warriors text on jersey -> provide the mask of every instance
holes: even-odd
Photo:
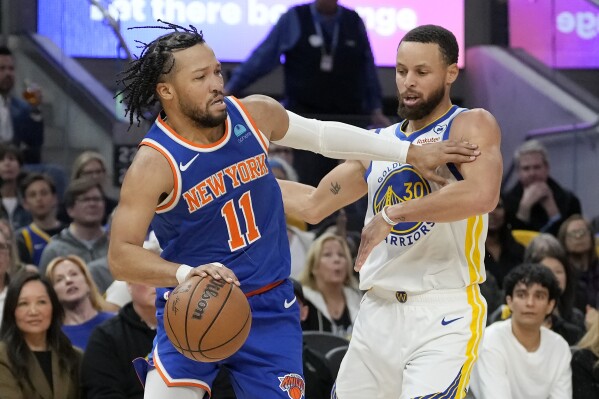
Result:
[[[228,114],[225,124],[225,133],[220,140],[210,145],[202,145],[188,141],[176,133],[160,117],[141,143],[160,151],[170,164],[174,179],[174,189],[158,207],[152,225],[163,251],[162,257],[172,262],[188,264],[193,267],[217,261],[233,270],[240,281],[242,289],[246,294],[288,277],[290,272],[290,258],[281,193],[274,176],[268,168],[267,157],[268,140],[258,129],[238,99],[228,96],[225,100]]]
[[[360,288],[364,290],[377,287],[394,291],[400,289],[407,292],[422,292],[434,289],[448,289],[465,287],[485,280],[484,260],[485,242],[487,231],[487,215],[477,215],[464,220],[448,223],[418,222],[403,222],[395,225],[385,240],[375,247],[362,269],[360,275]],[[426,179],[411,165],[391,162],[373,161],[366,173],[369,195],[366,223],[385,206],[420,198],[440,189],[439,185]],[[418,145],[437,142],[448,139],[453,119],[466,109],[452,106],[445,115],[422,129],[407,135],[402,130],[403,122],[380,130],[379,134],[389,136]],[[451,184],[463,178],[452,163],[438,168],[437,173],[447,179]]]

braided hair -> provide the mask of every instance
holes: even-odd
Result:
[[[142,119],[146,119],[144,113],[155,105],[158,100],[156,96],[156,85],[163,80],[163,75],[169,74],[174,66],[175,60],[172,53],[176,50],[189,48],[195,45],[204,43],[203,33],[191,25],[187,28],[157,19],[164,25],[135,27],[129,29],[153,28],[174,30],[174,32],[161,36],[148,44],[136,40],[142,50],[141,55],[131,62],[126,70],[120,73],[116,83],[124,88],[116,94],[115,98],[123,94],[125,96],[119,101],[126,103],[125,116],[129,115],[130,128],[135,118],[139,127]]]

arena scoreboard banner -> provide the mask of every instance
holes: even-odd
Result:
[[[281,15],[291,6],[309,1],[293,0],[38,0],[38,33],[48,37],[68,55],[73,57],[110,58],[123,57],[125,53],[119,50],[119,42],[112,28],[106,21],[100,8],[91,3],[97,1],[108,14],[120,22],[122,36],[133,54],[139,53],[135,39],[146,43],[166,32],[159,30],[128,30],[129,27],[155,25],[158,18],[184,26],[191,24],[203,31],[207,41],[214,49],[218,58],[225,62],[240,62],[246,59],[253,49],[262,41]],[[365,22],[377,66],[394,66],[396,49],[399,41],[408,30],[423,24],[438,24],[450,30],[456,35],[460,48],[460,67],[464,64],[464,0],[339,0],[341,4],[357,11]]]
[[[510,47],[522,48],[551,67],[567,69],[594,69],[599,68],[599,0],[510,0],[509,7],[510,33]]]

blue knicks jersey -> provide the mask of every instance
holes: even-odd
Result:
[[[226,97],[225,101],[228,114],[225,124],[225,133],[219,141],[209,145],[192,143],[176,133],[159,117],[141,143],[159,151],[169,161],[174,177],[174,189],[156,209],[156,214],[151,224],[163,251],[161,256],[168,261],[196,266],[212,262],[220,262],[234,271],[241,283],[241,289],[247,293],[288,277],[290,273],[290,254],[281,192],[273,174],[269,170],[267,160],[268,140],[258,129],[239,101],[233,97]]]

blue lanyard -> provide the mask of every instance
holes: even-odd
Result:
[[[339,34],[340,17],[342,10],[340,6],[335,17],[335,24],[331,44],[330,53],[327,53],[325,44],[325,40],[320,22],[318,20],[319,18],[314,3],[310,4],[310,8],[316,34],[320,37],[322,45],[321,46],[321,51],[323,55],[332,55],[335,51],[338,44]]]

